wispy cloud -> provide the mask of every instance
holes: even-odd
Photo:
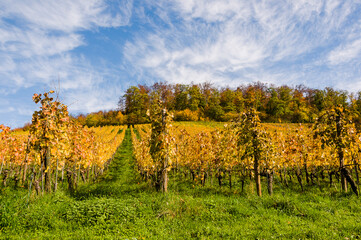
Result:
[[[356,58],[360,58],[359,53],[361,44],[358,40],[345,44],[343,39],[351,34],[361,33],[360,23],[354,22],[360,7],[352,1],[238,1],[234,0],[216,1],[189,0],[185,1],[176,0],[158,3],[158,7],[169,15],[175,15],[179,21],[171,23],[164,22],[169,28],[157,27],[155,31],[140,34],[133,42],[127,42],[124,48],[125,57],[131,65],[156,78],[173,82],[201,82],[207,80],[227,84],[272,79],[272,83],[303,83],[307,85],[316,86],[318,82],[326,82],[319,77],[327,77],[331,84],[338,81],[334,77],[333,70],[327,67],[329,63],[336,64]],[[322,68],[328,68],[328,72],[324,73]],[[318,65],[321,61],[323,66]]]
[[[361,38],[353,41],[349,43],[344,44],[331,51],[328,57],[329,62],[333,65],[338,64],[344,63],[355,59],[356,58],[360,58],[361,48]]]
[[[25,26],[32,29],[38,28],[48,30],[56,30],[69,33],[81,30],[87,30],[96,27],[115,27],[127,25],[131,16],[132,1],[114,1],[113,4],[100,0],[75,1],[71,0],[55,1],[25,0],[21,1],[4,0],[0,4],[0,6],[3,10],[1,14],[3,18],[7,18],[18,19]]]
[[[88,45],[85,31],[97,32],[99,28],[119,27],[128,25],[132,14],[133,1],[116,1],[110,2],[101,0],[77,1],[72,0],[56,1],[41,1],[37,0],[17,1],[4,0],[0,2],[0,85],[3,96],[14,97],[17,93],[29,88],[36,88],[32,90],[41,91],[56,87],[54,83],[59,79],[61,83],[63,97],[69,102],[75,102],[72,107],[77,111],[94,111],[102,107],[106,109],[110,108],[107,97],[101,96],[98,92],[102,90],[100,85],[103,81],[104,72],[109,72],[104,64],[104,70],[98,66],[94,67],[85,56],[74,52],[77,48]],[[73,101],[73,91],[85,91],[88,97],[83,99],[86,103]],[[20,102],[15,101],[10,103],[14,109],[23,109]],[[32,115],[27,111],[17,112],[22,115]],[[89,100],[89,96],[97,97],[93,100]],[[117,106],[115,101],[111,107]],[[6,120],[13,123],[18,121]],[[117,79],[116,75],[112,78]],[[9,108],[5,108],[9,112]]]
[[[103,79],[110,76],[117,81],[119,73],[113,70],[109,70],[105,64],[101,66],[95,66],[84,56],[73,51],[88,44],[85,33],[87,31],[97,32],[99,28],[124,26],[129,24],[132,12],[132,1],[115,1],[111,3],[103,1],[0,1],[0,82],[1,122],[14,127],[20,126],[31,119],[31,113],[37,108],[31,101],[32,93],[45,91],[57,87],[57,80],[60,79],[61,94],[62,98],[70,107],[72,112],[89,112],[101,109],[108,109],[116,107],[116,100],[120,95],[122,88],[115,83],[108,83]],[[106,94],[104,88],[116,89]]]

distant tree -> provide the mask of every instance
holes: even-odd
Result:
[[[88,114],[85,120],[85,124],[89,127],[94,127],[101,126],[104,119],[103,116],[102,112],[96,112],[98,113],[94,113]]]
[[[325,97],[325,92],[321,90],[314,90],[312,94],[311,100],[311,104],[315,107],[313,108],[319,112],[321,112],[325,107],[325,101],[324,103]]]
[[[341,90],[339,91],[335,90],[332,88],[327,87],[324,91],[324,104],[326,109],[331,109],[335,107],[342,106],[340,107],[346,108],[348,105],[347,101],[348,97],[348,95],[347,91],[343,91]]]
[[[201,90],[198,85],[196,85],[192,84],[188,89],[189,98],[188,107],[191,111],[197,111],[201,108],[203,109],[205,106],[204,100],[202,95]]]
[[[221,106],[220,105],[220,94],[218,91],[214,90],[209,100],[210,100],[207,108],[205,114],[206,112],[206,116],[213,120],[220,121],[222,121],[222,117],[224,116],[224,112]]]
[[[281,105],[280,101],[281,102],[278,96],[277,90],[275,88],[271,88],[270,91],[271,92],[270,97],[266,105],[266,112],[268,116],[268,121],[275,121],[279,118],[281,117],[282,113]]]
[[[235,92],[234,103],[235,109],[237,113],[240,113],[244,111],[244,100],[242,92],[238,87],[237,90]]]
[[[210,99],[212,95],[212,94],[215,90],[211,83],[207,82],[200,84],[200,86],[201,92],[203,97],[204,107],[205,108],[209,105]]]
[[[161,82],[157,83],[154,83],[151,88],[152,90],[152,92],[156,92],[158,93],[161,100],[165,105],[165,107],[169,110],[173,110],[174,108],[174,99],[173,86],[170,84],[165,83],[167,82]]]
[[[174,87],[174,106],[175,110],[183,110],[187,108],[188,108],[188,102],[189,98],[188,94],[188,86],[183,84],[176,84]]]
[[[144,85],[133,86],[127,89],[126,93],[120,98],[118,103],[119,109],[125,117],[125,121],[131,124],[149,122],[146,112],[150,107],[150,97],[152,93],[157,93],[167,110],[177,112],[177,119],[189,119],[189,112],[183,112],[187,109],[191,111],[192,118],[197,115],[199,119],[209,119],[219,121],[228,121],[234,118],[237,113],[242,113],[252,108],[259,112],[259,116],[262,121],[279,122],[314,122],[319,114],[323,111],[339,105],[349,108],[357,109],[360,108],[357,113],[361,113],[361,98],[354,97],[354,102],[347,100],[351,96],[345,91],[341,91],[330,88],[326,88],[323,90],[308,88],[302,85],[292,87],[285,85],[278,87],[257,82],[246,85],[241,85],[236,89],[226,88],[218,89],[208,82],[201,84],[168,84],[163,82],[153,84],[151,88]],[[115,115],[107,116],[111,113],[105,112],[103,124],[116,124]],[[358,122],[361,122],[361,114]]]
[[[80,114],[76,117],[75,117],[79,124],[83,126],[86,125],[86,116],[84,114]]]
[[[299,123],[310,122],[313,117],[311,116],[311,112],[310,105],[308,105],[308,102],[306,98],[308,89],[306,87],[302,85],[298,85],[293,91],[292,96],[292,103],[290,107],[292,112],[293,112],[291,121],[295,123]]]
[[[231,112],[235,112],[236,110],[235,102],[236,96],[236,92],[228,88],[224,88],[226,89],[222,89],[220,95],[220,105],[225,113]]]
[[[126,121],[124,120],[126,120],[124,115],[123,115],[121,111],[118,111],[116,117],[117,122],[120,124],[124,124]]]
[[[246,108],[251,109],[249,108],[254,108],[258,111],[260,112],[264,111],[267,101],[267,96],[268,88],[266,84],[259,82],[255,82],[257,83],[249,84],[245,89],[244,87],[244,92],[243,94],[245,101]]]
[[[149,97],[148,93],[151,92],[149,88],[143,85],[138,85],[138,87],[134,86],[128,88],[122,99],[118,102],[122,103],[125,102],[125,112],[128,116],[127,121],[132,124],[137,123],[143,123],[147,121],[147,117],[146,113],[149,108]]]
[[[350,97],[350,110],[352,113],[353,121],[359,133],[360,131],[361,133],[361,91],[360,91],[355,94],[357,95],[351,94]]]

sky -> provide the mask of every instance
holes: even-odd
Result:
[[[216,86],[233,87],[258,81],[279,86],[286,84],[292,86],[303,84],[309,87],[322,89],[328,87],[355,92],[361,90],[361,0],[292,0],[117,0],[113,1],[105,0],[0,0],[0,123],[15,128],[31,121],[32,113],[40,107],[32,102],[32,94],[56,90],[61,101],[69,106],[70,113],[74,114],[115,109],[119,99],[128,87],[139,84],[151,84],[161,81],[184,84],[210,82]]]

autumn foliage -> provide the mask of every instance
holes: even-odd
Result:
[[[87,128],[82,126],[70,118],[68,113],[67,106],[50,96],[55,93],[51,91],[43,94],[34,94],[33,99],[35,103],[40,104],[40,109],[34,112],[31,125],[28,132],[11,132],[9,128],[2,125],[0,127],[0,150],[1,168],[0,173],[3,177],[3,184],[5,187],[9,178],[13,178],[17,185],[28,186],[35,189],[37,193],[56,191],[59,180],[68,182],[68,187],[70,191],[74,191],[77,185],[80,180],[86,182],[94,180],[100,175],[109,163],[115,151],[122,141],[124,137],[124,132],[122,127]]]

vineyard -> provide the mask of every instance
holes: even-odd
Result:
[[[9,180],[13,181],[15,187],[28,187],[30,192],[33,188],[38,194],[46,192],[56,191],[58,186],[59,181],[68,183],[68,190],[74,191],[79,182],[92,182],[100,176],[109,164],[117,148],[123,140],[125,132],[124,127],[118,126],[113,127],[91,128],[83,127],[69,120],[67,107],[59,102],[54,100],[49,96],[54,92],[50,92],[43,95],[34,95],[34,100],[36,103],[41,102],[41,110],[34,113],[33,118],[33,123],[29,131],[10,132],[10,128],[0,125],[0,158],[1,162],[0,173],[2,180],[2,184],[5,188]]]
[[[170,132],[163,136],[164,147],[162,147],[167,159],[167,168],[163,167],[162,161],[151,156],[152,125],[137,125],[132,131],[132,139],[134,143],[134,153],[139,172],[145,181],[152,183],[156,182],[160,177],[160,172],[172,172],[203,186],[208,183],[212,186],[216,181],[219,186],[227,185],[231,188],[235,181],[240,182],[243,192],[246,181],[254,179],[258,195],[262,196],[261,177],[266,180],[268,193],[272,196],[274,179],[283,186],[287,186],[293,182],[297,183],[301,191],[304,191],[305,185],[321,185],[321,183],[328,182],[329,187],[337,187],[335,183],[340,183],[341,191],[347,191],[347,185],[351,186],[353,192],[358,196],[360,154],[361,146],[360,137],[354,125],[348,121],[340,122],[334,121],[334,125],[320,122],[316,125],[288,124],[261,124],[255,113],[246,113],[239,121],[223,126],[215,127],[175,124],[166,131]],[[344,116],[335,110],[327,118]]]
[[[239,115],[236,120],[228,123],[206,122],[172,122],[172,113],[167,111],[156,97],[148,113],[151,124],[123,126],[84,127],[69,117],[67,107],[51,97],[52,92],[34,95],[33,101],[40,104],[40,110],[35,112],[29,130],[11,130],[6,126],[0,125],[0,238],[13,239],[185,239],[351,239],[360,237],[361,230],[360,226],[359,174],[361,141],[358,127],[351,121],[352,117],[343,108],[334,108],[320,116],[316,124],[287,124],[261,123],[256,110],[251,110]]]
[[[242,193],[246,182],[255,180],[257,195],[262,196],[262,182],[266,182],[268,194],[272,195],[275,180],[285,186],[295,181],[303,192],[305,185],[319,185],[327,180],[330,188],[339,182],[343,192],[347,192],[348,184],[354,193],[358,196],[359,174],[359,161],[361,149],[361,137],[347,112],[340,107],[324,113],[315,124],[262,124],[255,109],[241,114],[237,120],[215,127],[191,125],[172,124],[172,115],[162,108],[162,102],[155,100],[149,113],[152,124],[138,125],[131,129],[134,156],[138,172],[141,178],[159,191],[168,192],[168,172],[180,179],[191,179],[194,183],[203,186],[207,184],[213,185],[217,182],[220,187],[227,184],[231,189],[235,183],[240,183]],[[55,92],[51,91],[43,94],[34,94],[33,101],[41,104],[40,111],[35,111],[29,131],[11,132],[8,127],[0,126],[0,151],[2,185],[6,187],[9,179],[13,180],[15,187],[21,186],[36,189],[35,193],[57,191],[58,181],[67,181],[69,191],[74,192],[79,182],[92,182],[102,174],[109,164],[117,148],[124,139],[125,127],[118,126],[97,128],[84,127],[69,118],[67,107],[49,96]]]

